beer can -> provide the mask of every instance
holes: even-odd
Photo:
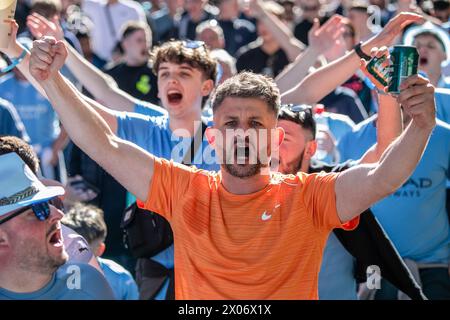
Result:
[[[367,65],[366,68],[369,73],[384,87],[388,86],[390,84],[391,78],[391,69],[390,71],[391,65],[390,60],[385,57],[387,56],[383,56],[379,58],[375,57],[370,60]]]
[[[388,92],[396,94],[400,93],[399,87],[402,81],[412,75],[417,74],[419,56],[416,47],[412,46],[397,45],[392,48],[390,52],[390,59],[392,63],[390,70],[390,81],[388,89]]]

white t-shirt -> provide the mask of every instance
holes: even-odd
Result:
[[[112,51],[120,39],[120,35],[121,29],[125,23],[131,20],[136,22],[136,20],[146,22],[145,12],[139,3],[128,0],[120,0],[116,3],[107,6],[107,0],[83,0],[82,5],[82,10],[87,14],[94,24],[94,27],[91,31],[91,44],[93,52],[99,57],[107,61],[110,60]]]

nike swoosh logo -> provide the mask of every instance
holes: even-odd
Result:
[[[267,214],[267,213],[265,210],[261,216],[261,219],[264,221],[266,221],[270,219],[271,219],[272,215],[271,214]]]

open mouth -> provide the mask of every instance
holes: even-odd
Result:
[[[50,235],[49,237],[49,241],[50,245],[57,247],[59,247],[63,246],[63,240],[61,230],[60,228],[56,228]]]
[[[169,91],[167,95],[168,101],[171,104],[176,104],[180,103],[183,97],[183,96],[180,92],[176,91]]]
[[[428,63],[428,59],[425,57],[421,57],[419,60],[419,64],[422,65],[426,65]]]
[[[235,146],[235,155],[236,163],[239,164],[246,164],[249,162],[250,158],[251,151],[249,146]]]

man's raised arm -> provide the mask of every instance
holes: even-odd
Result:
[[[387,148],[378,163],[355,166],[341,173],[337,178],[335,187],[337,211],[341,222],[349,221],[378,201],[397,190],[413,172],[421,158],[428,142],[431,133],[436,123],[435,116],[434,88],[427,79],[414,75],[403,81],[398,99],[404,110],[413,119],[400,137]]]
[[[293,88],[282,94],[282,99],[283,103],[287,103],[302,104],[300,103],[312,104],[316,103],[332,91],[351,77],[360,66],[360,57],[352,50],[343,57],[334,61],[310,74],[306,78]],[[391,46],[396,38],[407,25],[422,20],[422,16],[412,13],[402,12],[389,21],[380,33],[363,43],[361,49],[365,54],[369,55],[373,47]]]
[[[149,187],[153,176],[154,156],[140,148],[115,136],[104,120],[100,116],[80,95],[59,72],[67,56],[67,49],[64,43],[53,38],[44,38],[40,40],[34,41],[30,59],[30,73],[41,85],[69,135],[74,142],[78,146],[115,178],[128,190],[142,200],[146,200]]]
[[[94,96],[96,100],[100,101],[105,104],[110,108],[117,111],[121,111],[134,112],[135,105],[141,101],[133,97],[118,87],[114,79],[110,76],[103,72],[88,61],[66,42],[66,46],[69,54],[66,60],[66,65],[69,69],[88,91]],[[50,36],[54,37],[58,40],[64,40],[64,36],[63,31],[58,21],[51,21],[36,13],[27,17],[27,25],[30,31],[37,38],[44,36]],[[145,103],[150,107],[159,111],[163,110],[160,107],[150,103]]]

